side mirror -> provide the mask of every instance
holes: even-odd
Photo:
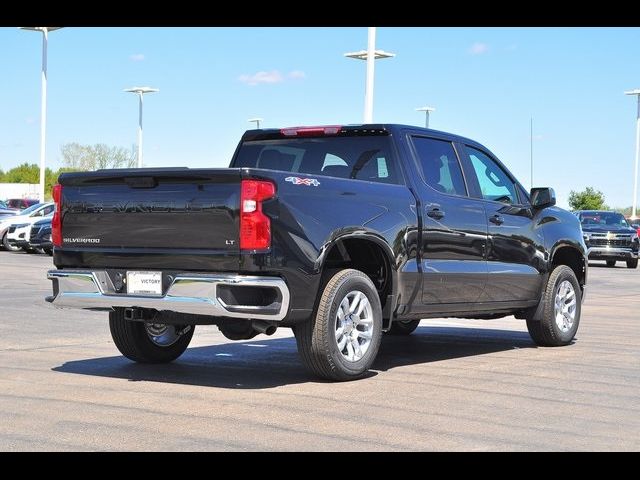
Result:
[[[532,188],[530,192],[530,198],[531,204],[533,208],[540,209],[552,206],[556,204],[556,197],[554,189],[549,187],[543,187],[539,188]]]

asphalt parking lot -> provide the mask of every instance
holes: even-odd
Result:
[[[410,338],[385,337],[371,377],[351,383],[328,383],[316,380],[302,368],[290,330],[283,329],[271,337],[259,336],[246,342],[229,342],[213,327],[198,327],[190,349],[175,363],[163,366],[136,365],[122,358],[112,344],[105,313],[56,310],[42,300],[51,290],[45,272],[52,266],[50,256],[0,252],[0,450],[443,450],[640,450],[640,271],[591,265],[587,302],[575,344],[561,348],[534,348],[523,321],[510,318],[487,321],[455,320],[425,320]]]

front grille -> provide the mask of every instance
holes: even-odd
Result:
[[[608,240],[604,238],[593,238],[588,242],[592,246],[598,246],[621,247],[631,247],[631,242],[629,238],[628,240],[622,239],[618,239]]]

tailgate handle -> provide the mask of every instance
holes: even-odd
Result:
[[[129,187],[134,188],[154,188],[158,185],[154,177],[125,177],[125,182]]]

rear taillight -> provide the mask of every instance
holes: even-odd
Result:
[[[241,180],[240,228],[240,250],[261,250],[270,248],[271,242],[270,220],[262,211],[262,201],[272,198],[275,194],[275,185],[269,181],[247,180]]]
[[[62,246],[61,217],[62,189],[62,185],[57,184],[52,187],[52,196],[55,203],[55,208],[51,224],[51,239],[54,246],[58,247]]]

